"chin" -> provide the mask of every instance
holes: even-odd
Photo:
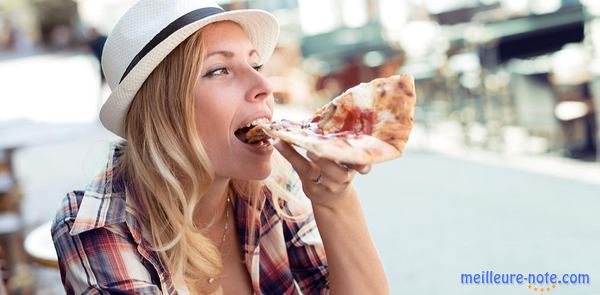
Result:
[[[260,168],[253,171],[252,172],[249,176],[250,176],[250,179],[248,180],[264,180],[269,177],[271,173],[271,169],[270,165],[267,167],[260,167]]]
[[[264,180],[270,176],[271,172],[271,166],[269,162],[265,164],[256,165],[241,167],[239,167],[236,174],[231,176],[232,178],[241,180],[252,181],[257,181]]]

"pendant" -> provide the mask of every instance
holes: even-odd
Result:
[[[210,284],[212,284],[215,280],[215,278],[213,277],[209,277],[208,282]]]

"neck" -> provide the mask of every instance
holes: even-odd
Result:
[[[215,178],[214,182],[211,185],[206,193],[200,201],[194,214],[195,220],[200,227],[204,227],[208,225],[212,222],[217,222],[225,217],[226,203],[230,180],[229,178]]]

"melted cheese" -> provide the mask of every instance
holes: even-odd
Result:
[[[356,105],[362,108],[370,108],[373,106],[374,94],[374,89],[370,84],[366,83],[362,83],[349,90],[353,93],[352,94]]]
[[[395,120],[395,115],[393,114],[388,110],[383,110],[377,114],[378,121],[381,122],[389,120]]]

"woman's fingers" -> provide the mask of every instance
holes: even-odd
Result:
[[[286,158],[297,172],[300,174],[306,174],[311,167],[310,162],[296,151],[294,147],[287,143],[281,140],[276,139],[272,145],[280,152],[282,156]]]
[[[277,139],[274,143],[274,147],[288,160],[303,182],[309,180],[314,183],[318,180],[323,177],[322,173],[319,168],[308,160],[303,156],[297,152],[293,146],[281,140]]]
[[[273,144],[276,149],[280,152],[282,156],[286,158],[297,172],[303,182],[310,182],[314,186],[318,186],[333,191],[337,191],[342,186],[346,186],[351,182],[357,171],[362,174],[368,173],[371,169],[371,165],[363,165],[339,164],[331,160],[320,158],[311,152],[307,152],[307,159],[299,153],[296,150],[292,145],[280,140],[276,140]]]
[[[359,165],[349,164],[348,167],[357,171],[361,174],[367,174],[370,172],[371,168],[371,164],[365,165]]]
[[[321,168],[322,173],[329,178],[336,182],[343,183],[349,183],[352,179],[355,173],[355,172],[346,165],[340,165],[333,161],[316,156],[313,152],[308,152],[307,155],[310,160],[314,163]]]

